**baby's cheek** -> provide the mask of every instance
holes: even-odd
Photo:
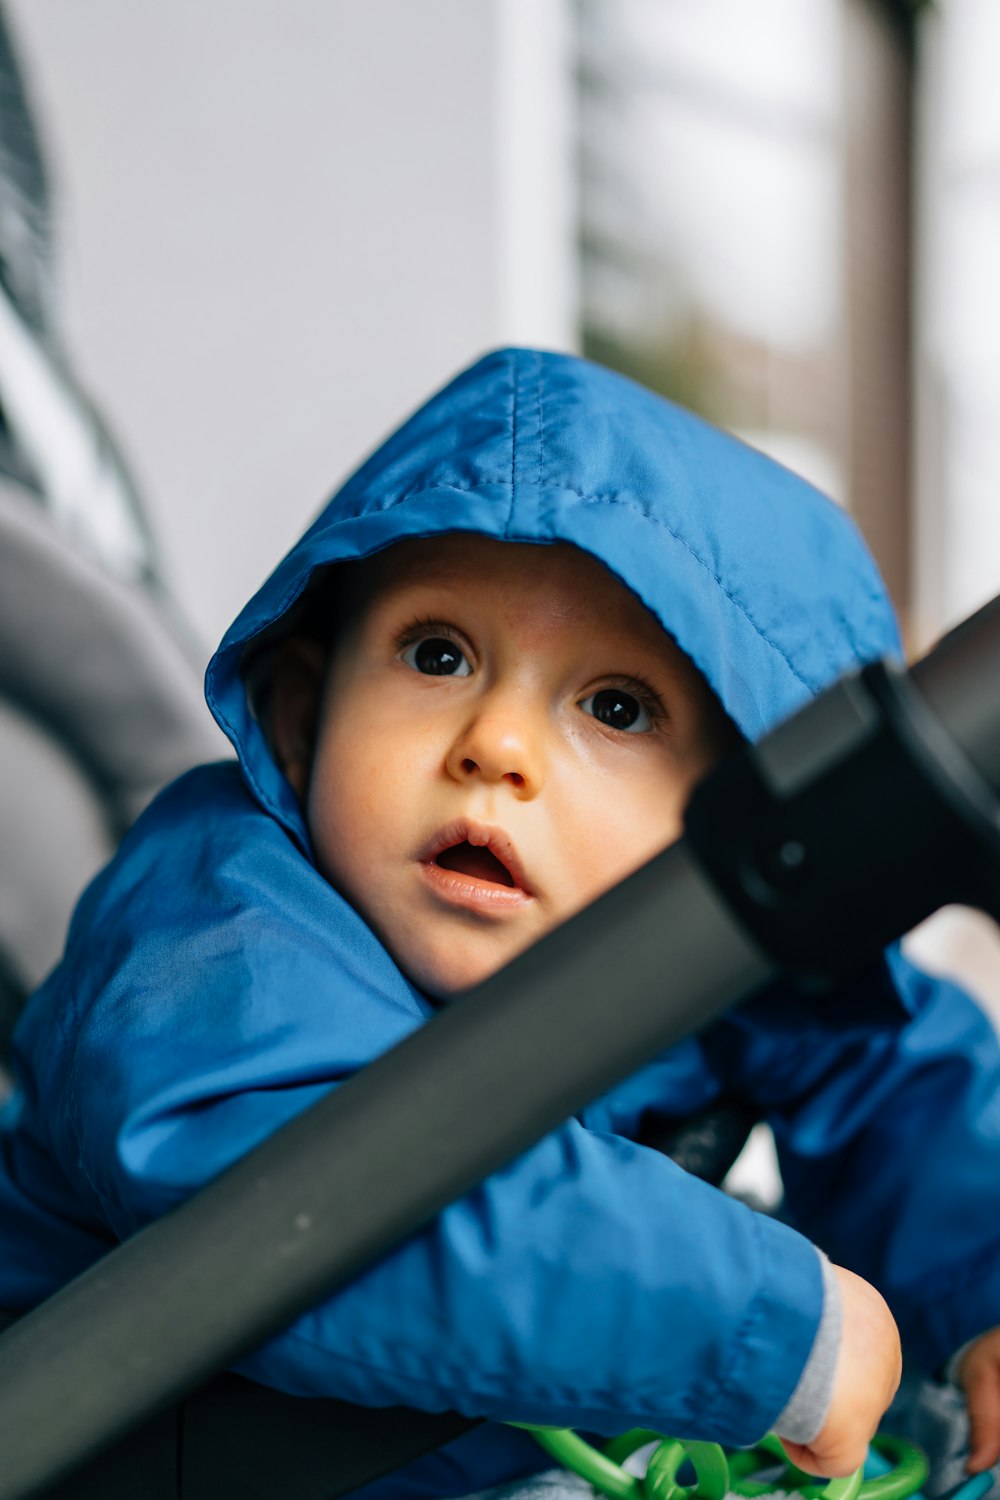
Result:
[[[367,807],[368,796],[363,789],[350,790],[347,783],[334,781],[317,786],[315,780],[308,806],[308,824],[314,850],[321,869],[338,884],[352,874],[351,852],[359,848],[367,848],[370,836],[370,820]]]
[[[677,839],[684,829],[680,807],[675,807],[668,812],[659,811],[656,817],[628,819],[611,817],[592,824],[578,847],[573,863],[575,883],[574,910],[590,902],[632,873]]]

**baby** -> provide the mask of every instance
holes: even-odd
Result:
[[[355,473],[236,621],[209,668],[207,697],[239,760],[194,771],[159,797],[79,904],[62,964],[34,998],[18,1032],[19,1104],[0,1157],[0,1305],[26,1308],[199,1186],[317,1098],[677,838],[692,785],[740,735],[755,738],[852,665],[898,649],[893,617],[874,567],[847,518],[785,469],[617,376],[565,356],[503,350],[479,362],[428,403]],[[899,1379],[899,1340],[883,1292],[916,1359],[935,1372],[958,1350],[973,1419],[972,1468],[994,1463],[1000,1449],[999,1248],[988,1211],[1000,1169],[994,1104],[1000,1058],[990,1025],[957,989],[921,974],[895,952],[825,1005],[778,985],[642,1069],[242,1364],[243,1373],[292,1393],[460,1412],[492,1420],[377,1487],[384,1496],[455,1495],[533,1472],[546,1460],[507,1420],[573,1425],[607,1434],[636,1426],[743,1445],[775,1425],[798,1463],[819,1474],[855,1467]],[[773,1123],[786,1180],[788,1224],[753,1213],[644,1144],[658,1118],[685,1118],[726,1094],[740,1097]]]

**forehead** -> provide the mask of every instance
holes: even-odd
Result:
[[[411,539],[399,543],[360,565],[352,589],[357,614],[425,594],[438,596],[449,602],[496,606],[522,613],[529,605],[559,622],[635,636],[650,649],[680,656],[679,650],[642,602],[594,557],[567,543],[535,544],[503,542],[473,534],[452,533],[442,537]]]

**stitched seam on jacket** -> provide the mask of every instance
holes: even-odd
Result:
[[[616,494],[589,495],[570,486],[544,481],[539,488],[556,490],[575,495],[583,504],[614,504],[634,512],[672,537],[710,576],[723,594],[746,619],[755,632],[784,662],[794,677],[813,696],[816,690],[798,670],[787,654],[765,631],[755,620],[746,607],[725,585],[711,566],[690,544],[685,538],[668,525],[638,505]],[[490,487],[489,482],[478,482],[465,485],[444,483],[408,492],[382,509],[387,511],[422,496],[444,490],[467,493]],[[509,510],[506,526],[510,524]]]
[[[726,1374],[713,1385],[713,1398],[708,1408],[712,1417],[717,1420],[720,1409],[728,1405],[731,1394],[736,1388],[746,1388],[746,1382],[738,1378],[737,1368],[746,1362],[746,1345],[750,1331],[758,1318],[756,1304],[760,1294],[759,1290],[751,1298],[737,1328],[734,1338],[734,1355],[729,1361]],[[756,1220],[751,1219],[751,1224],[758,1265],[762,1264],[761,1232]],[[704,1414],[705,1408],[702,1404],[700,1408]]]

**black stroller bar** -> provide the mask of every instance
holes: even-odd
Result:
[[[952,900],[1000,911],[1000,598],[951,635],[909,673],[881,663],[845,679],[760,743],[733,756],[701,783],[689,808],[685,837],[268,1140],[185,1204],[132,1238],[11,1328],[0,1340],[0,1498],[14,1500],[35,1494],[273,1334],[428,1222],[437,1212],[650,1058],[711,1021],[784,968],[819,983],[858,969],[938,906]]]

